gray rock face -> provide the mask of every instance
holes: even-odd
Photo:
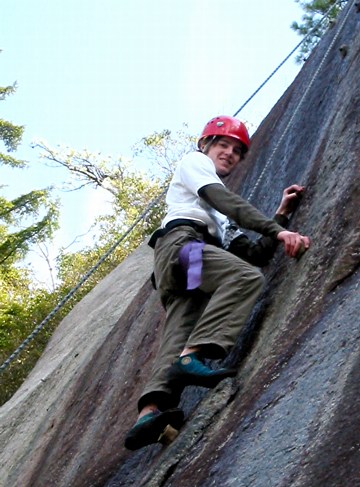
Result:
[[[168,447],[153,445],[136,452],[127,452],[123,446],[124,435],[136,419],[136,402],[148,375],[157,348],[159,332],[164,317],[159,301],[148,280],[152,265],[152,251],[144,244],[79,303],[58,328],[45,352],[23,386],[0,411],[1,454],[0,484],[9,487],[171,486],[282,487],[360,487],[360,417],[359,406],[360,327],[359,272],[360,251],[359,206],[360,141],[360,15],[350,1],[337,24],[328,32],[293,83],[258,129],[249,156],[230,182],[231,187],[245,197],[250,195],[266,163],[271,160],[252,196],[253,204],[270,216],[275,211],[283,188],[295,182],[306,185],[306,193],[289,226],[312,238],[312,247],[299,261],[287,259],[281,249],[265,272],[268,285],[226,363],[239,367],[238,377],[224,381],[213,391],[189,387],[181,398],[187,421],[179,437]],[[348,49],[346,55],[338,49],[345,44]]]

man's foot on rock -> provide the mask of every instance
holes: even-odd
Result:
[[[169,371],[168,378],[171,383],[180,385],[184,387],[190,385],[195,385],[209,388],[213,388],[222,380],[228,377],[234,377],[237,373],[237,369],[221,368],[214,370],[206,366],[198,357],[198,353],[194,352],[180,357],[174,362]]]
[[[174,408],[162,412],[158,410],[149,413],[140,418],[131,429],[126,436],[125,441],[125,447],[130,450],[136,450],[151,444],[159,442],[166,444],[169,444],[177,435],[177,431],[182,426],[184,419],[184,414],[179,408]]]

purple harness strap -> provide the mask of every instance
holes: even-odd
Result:
[[[181,266],[187,275],[187,290],[192,290],[197,288],[201,285],[202,279],[202,255],[205,242],[199,241],[191,241],[182,247],[179,253],[179,262]]]

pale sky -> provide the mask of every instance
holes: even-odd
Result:
[[[208,119],[220,114],[233,115],[237,110],[301,39],[289,27],[293,20],[300,21],[303,11],[294,0],[139,0],[4,0],[1,7],[0,56],[1,87],[17,81],[18,91],[1,104],[1,118],[26,126],[22,144],[16,156],[31,161],[31,168],[25,171],[0,167],[0,184],[8,184],[7,194],[15,195],[51,184],[59,183],[65,178],[61,171],[47,168],[39,161],[37,151],[30,148],[31,140],[42,138],[53,146],[60,144],[115,156],[125,155],[130,157],[133,144],[150,133],[168,128],[178,130],[185,121],[194,134],[199,134]],[[84,192],[80,195],[60,194],[62,201],[61,229],[56,242],[65,246],[89,227],[95,215],[103,210],[102,200]],[[293,56],[238,117],[258,125],[299,72]]]

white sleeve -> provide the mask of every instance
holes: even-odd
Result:
[[[195,152],[187,155],[183,158],[180,164],[180,177],[183,185],[194,194],[198,194],[199,189],[206,185],[213,184],[219,184],[224,185],[220,178],[217,176],[214,164],[210,158],[201,152]]]

